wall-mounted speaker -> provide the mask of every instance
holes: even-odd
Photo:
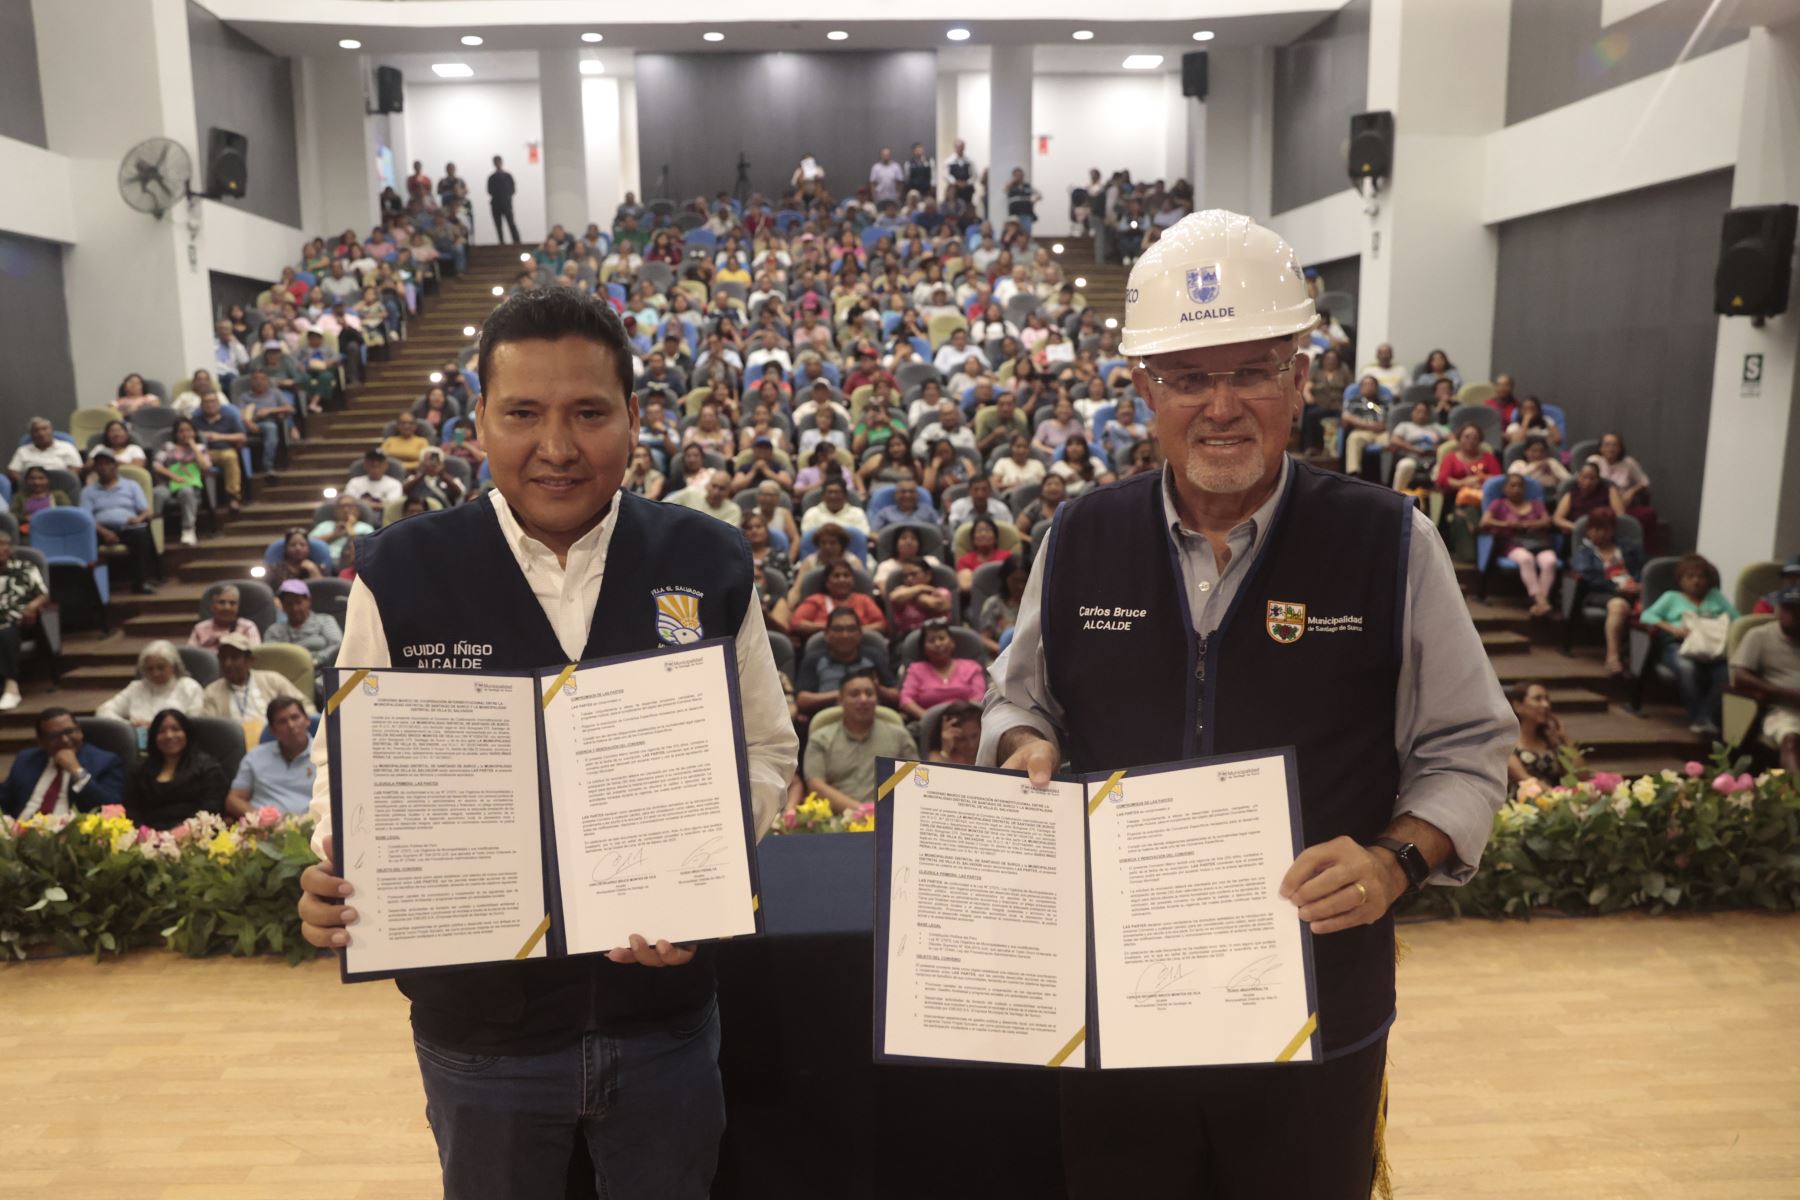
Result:
[[[377,113],[398,113],[403,111],[404,100],[402,71],[390,66],[378,66],[375,71],[376,97],[377,101],[376,108]]]
[[[1183,53],[1182,64],[1183,96],[1202,100],[1206,98],[1208,90],[1208,57],[1205,51]]]
[[[1352,181],[1359,184],[1365,179],[1384,180],[1392,173],[1393,115],[1390,111],[1373,111],[1351,115],[1348,160],[1348,173]]]
[[[1799,208],[1791,203],[1730,209],[1723,216],[1720,254],[1715,276],[1715,311],[1723,315],[1761,317],[1779,315],[1787,310]]]
[[[247,180],[247,140],[242,134],[215,127],[210,130],[205,192],[211,197],[237,199],[244,197]]]

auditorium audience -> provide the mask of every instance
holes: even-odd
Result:
[[[43,709],[35,720],[35,744],[16,754],[0,795],[0,812],[13,819],[87,812],[124,802],[125,770],[121,758],[103,749],[86,744],[84,734],[75,716],[65,707],[53,706]]]
[[[1699,553],[1683,555],[1676,566],[1676,586],[1662,593],[1643,610],[1638,619],[1643,626],[1661,633],[1661,661],[1675,676],[1692,732],[1715,737],[1720,731],[1721,696],[1729,674],[1724,654],[1727,626],[1740,615],[1720,589],[1717,567]]]
[[[933,582],[932,568],[922,560],[916,559],[902,566],[899,580],[892,583],[886,592],[889,609],[892,615],[891,633],[897,639],[933,621],[946,619],[953,611],[955,598],[951,590]]]
[[[386,436],[378,447],[381,453],[399,463],[404,470],[410,472],[417,468],[430,442],[418,432],[418,419],[409,411],[402,411],[395,420],[395,433]]]
[[[344,487],[343,493],[356,498],[365,498],[379,509],[403,497],[402,481],[388,474],[388,458],[378,447],[365,451],[363,473],[351,478]]]
[[[872,671],[858,670],[845,675],[837,693],[842,715],[840,720],[811,730],[804,756],[804,780],[808,789],[829,802],[836,812],[874,801],[876,759],[881,758],[916,760],[919,756],[916,743],[902,723],[878,718],[877,679]]]
[[[179,508],[181,529],[179,540],[183,546],[197,545],[197,523],[199,507],[204,497],[204,477],[214,469],[214,463],[204,444],[199,441],[195,423],[187,418],[177,418],[171,430],[171,439],[158,448],[152,467],[153,475],[165,483],[171,502]]]
[[[1393,429],[1389,447],[1395,455],[1392,485],[1397,491],[1409,491],[1413,489],[1414,480],[1421,467],[1429,473],[1437,462],[1438,448],[1451,438],[1448,428],[1433,419],[1431,405],[1423,400],[1412,405],[1407,419],[1398,423]]]
[[[1500,496],[1487,506],[1480,523],[1479,530],[1495,535],[1495,555],[1515,562],[1527,594],[1532,600],[1530,611],[1533,616],[1547,616],[1551,610],[1550,596],[1555,584],[1559,557],[1553,545],[1552,521],[1541,500],[1529,497],[1525,479],[1521,474],[1507,475]]]
[[[1002,588],[983,602],[975,622],[976,630],[990,656],[998,656],[1002,636],[1018,622],[1019,610],[1030,569],[1030,561],[1023,552],[1014,552],[1003,561],[1001,569]]]
[[[373,533],[373,526],[360,518],[361,508],[356,494],[346,490],[333,500],[333,515],[315,525],[310,534],[310,539],[324,542],[333,561],[341,563],[348,544],[352,539]],[[289,533],[289,542],[293,542],[294,534]],[[296,575],[291,578],[304,578]]]
[[[25,469],[20,487],[13,495],[9,509],[22,534],[28,534],[31,520],[38,513],[50,507],[70,507],[75,503],[67,493],[59,489],[53,489],[50,475],[44,467],[35,465]]]
[[[1540,434],[1534,434],[1524,439],[1523,455],[1514,460],[1507,469],[1508,474],[1519,475],[1536,482],[1549,494],[1554,495],[1562,485],[1570,479],[1570,473],[1560,460],[1551,453],[1549,440]]]
[[[35,565],[15,556],[12,534],[0,527],[0,680],[4,681],[0,696],[0,713],[17,708],[22,701],[18,682],[23,641],[28,636],[42,636],[38,621],[50,601],[45,581]]]
[[[897,682],[885,659],[872,659],[864,646],[862,624],[855,610],[846,606],[832,612],[825,629],[823,650],[808,648],[803,654],[797,673],[797,708],[803,714],[810,714],[836,703],[840,685],[850,673],[868,670],[876,682],[881,703],[897,706],[900,697]]]
[[[25,471],[32,467],[80,472],[83,465],[81,451],[71,442],[57,437],[52,423],[44,417],[32,417],[27,425],[28,439],[16,448],[6,469],[16,484],[20,482]]]
[[[186,711],[170,707],[154,714],[144,755],[126,778],[124,803],[127,817],[137,825],[159,830],[171,829],[201,812],[224,814],[227,784],[221,763],[194,743],[192,724]]]
[[[1635,542],[1623,544],[1617,539],[1618,517],[1610,507],[1602,507],[1586,515],[1585,537],[1573,553],[1570,569],[1584,584],[1590,597],[1604,600],[1606,607],[1605,625],[1606,667],[1608,674],[1616,677],[1625,674],[1624,657],[1627,625],[1641,597],[1640,579],[1643,566],[1643,548]]]
[[[149,524],[154,518],[148,499],[136,481],[120,478],[117,460],[106,446],[98,446],[93,453],[95,480],[81,490],[81,505],[94,520],[99,546],[123,546],[136,593],[150,593],[156,590],[153,580],[158,573],[158,556]]]
[[[158,639],[149,643],[139,653],[137,659],[137,677],[112,697],[98,706],[96,715],[126,722],[140,729],[147,729],[153,717],[166,709],[178,709],[184,713],[199,714],[205,709],[202,688],[189,676],[174,646],[167,641]]]
[[[1613,511],[1615,515],[1626,515],[1623,501],[1618,491],[1603,479],[1598,463],[1591,458],[1579,467],[1570,486],[1558,498],[1553,518],[1558,528],[1565,534],[1572,534],[1576,522],[1602,509]]]
[[[799,643],[812,634],[825,630],[832,614],[840,609],[849,609],[857,616],[860,626],[883,633],[887,632],[887,620],[876,601],[858,589],[857,571],[848,561],[839,561],[824,568],[823,588],[801,598],[794,610],[789,629]]]
[[[203,715],[239,721],[261,720],[268,702],[278,697],[291,697],[302,702],[310,715],[311,699],[303,697],[289,680],[278,672],[252,669],[252,642],[235,632],[220,638],[216,649],[221,676],[203,689],[204,702]]]
[[[985,563],[1004,561],[1010,553],[1000,545],[998,526],[993,519],[984,516],[975,518],[969,528],[970,550],[956,558],[956,567],[960,589],[966,594],[970,589],[974,572]]]
[[[1776,620],[1749,630],[1741,639],[1731,661],[1734,686],[1763,707],[1759,734],[1764,745],[1777,753],[1783,771],[1800,774],[1800,582],[1790,580],[1776,593]]]
[[[313,611],[311,593],[305,582],[290,580],[281,584],[276,593],[283,615],[268,627],[265,640],[274,644],[286,643],[300,646],[311,655],[315,672],[320,673],[333,663],[344,634],[335,617]]]
[[[1509,782],[1513,788],[1531,778],[1546,786],[1559,785],[1566,774],[1579,770],[1580,756],[1577,748],[1572,747],[1554,710],[1548,688],[1539,682],[1513,684],[1506,690],[1519,724],[1518,740],[1508,762]]]
[[[251,747],[241,761],[225,799],[225,810],[228,816],[241,817],[264,807],[275,807],[285,814],[296,815],[307,813],[312,796],[315,769],[311,760],[310,708],[295,694],[276,694],[259,713],[274,736]]]
[[[957,647],[947,621],[939,618],[924,624],[921,635],[921,658],[909,665],[900,693],[900,709],[909,719],[921,719],[927,710],[940,704],[958,701],[979,704],[986,693],[987,672],[980,662],[956,655]]]
[[[1597,465],[1602,478],[1618,491],[1624,514],[1636,518],[1644,530],[1646,543],[1654,545],[1657,516],[1649,497],[1650,479],[1636,459],[1628,455],[1623,437],[1614,431],[1601,435],[1598,453],[1588,459]]]

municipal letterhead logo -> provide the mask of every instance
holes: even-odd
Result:
[[[656,628],[660,641],[669,645],[687,645],[699,642],[704,636],[699,613],[699,603],[703,593],[692,588],[676,586],[654,589],[652,593],[657,611]]]
[[[1307,616],[1307,606],[1303,603],[1270,600],[1267,606],[1266,627],[1271,638],[1279,644],[1292,644],[1298,641],[1305,632]]]
[[[361,684],[361,690],[367,697],[378,697],[380,688],[380,676],[373,674],[367,674]]]
[[[1188,270],[1186,274],[1186,290],[1191,300],[1198,305],[1204,305],[1217,298],[1221,290],[1218,263]]]
[[[915,768],[914,774],[915,786],[922,789],[929,786],[929,773],[927,767],[920,765]]]

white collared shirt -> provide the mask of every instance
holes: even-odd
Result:
[[[796,766],[798,743],[758,603],[749,603],[735,641],[755,832],[760,840],[786,802],[787,786]],[[564,563],[544,544],[524,532],[498,490],[488,493],[508,546],[551,625],[568,662],[579,661],[586,646],[604,575],[607,555],[619,508],[617,499],[599,525],[572,545]],[[360,578],[354,581],[347,603],[343,640],[336,661],[347,666],[381,668],[392,665],[382,618],[372,591]],[[323,857],[323,839],[330,833],[330,791],[327,737],[313,739],[314,789],[310,811],[316,823],[312,841],[314,851]]]

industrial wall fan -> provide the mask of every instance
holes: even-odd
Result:
[[[144,141],[127,152],[120,165],[118,183],[123,200],[134,210],[151,214],[159,220],[176,202],[190,197],[193,165],[187,152],[179,143],[167,138],[155,137]]]

